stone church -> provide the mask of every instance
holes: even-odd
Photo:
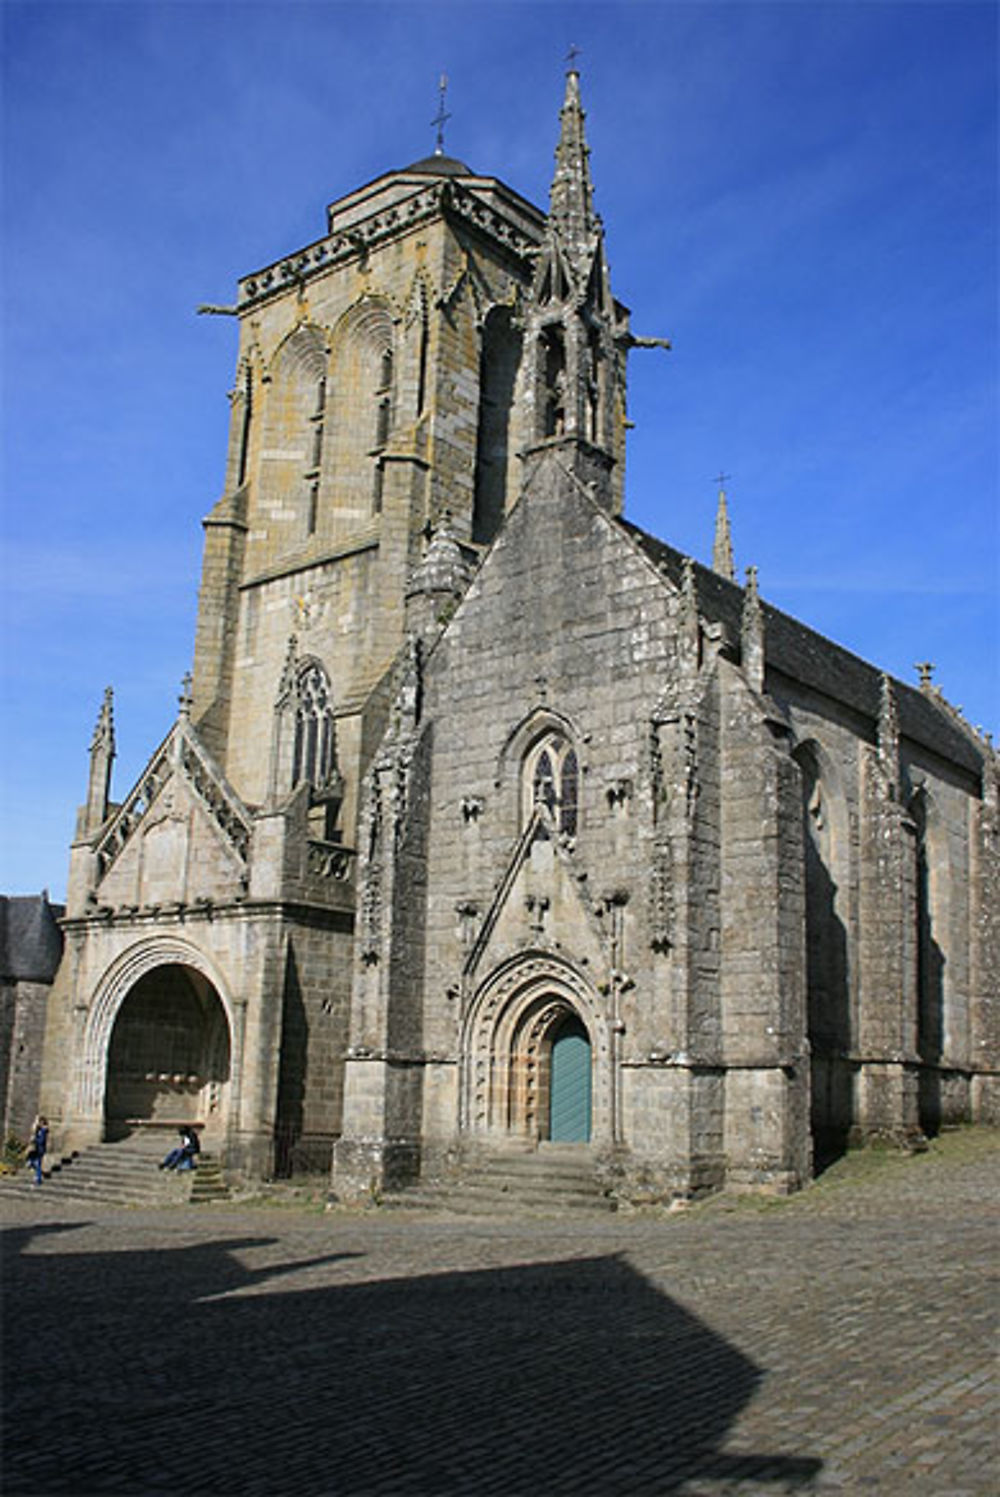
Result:
[[[872,1138],[914,1142],[945,1123],[998,1120],[998,758],[927,679],[918,690],[894,680],[762,601],[753,572],[736,582],[723,505],[708,569],[623,518],[627,354],[643,343],[613,292],[591,180],[577,70],[567,76],[548,213],[442,151],[363,186],[330,205],[323,237],[239,282],[235,312],[240,334],[224,492],[207,517],[194,661],[173,726],[123,800],[109,798],[115,735],[110,691],[98,719],[71,861],[63,961],[48,1007],[41,1100],[64,1150],[193,1119],[229,1169],[253,1177],[328,1170],[340,1199],[364,1199],[420,1181],[454,1178],[493,1150],[576,1148],[623,1198],[668,1199],[722,1187],[794,1190],[839,1149]]]

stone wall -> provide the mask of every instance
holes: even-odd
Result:
[[[39,1108],[42,1053],[50,988],[50,983],[19,980],[0,982],[0,1112],[4,1139],[12,1133],[23,1142],[28,1139],[32,1122]]]

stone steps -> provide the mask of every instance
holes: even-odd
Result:
[[[391,1209],[445,1210],[456,1214],[491,1215],[586,1213],[607,1214],[617,1209],[617,1203],[598,1177],[590,1151],[573,1146],[543,1145],[536,1151],[506,1149],[471,1162],[460,1179],[449,1183],[419,1185],[383,1196],[382,1205]]]
[[[27,1168],[0,1183],[3,1195],[36,1196],[43,1192],[59,1199],[115,1205],[158,1207],[225,1200],[230,1196],[217,1160],[209,1154],[199,1154],[196,1169],[187,1172],[160,1171],[157,1164],[165,1151],[160,1139],[99,1144],[69,1156],[54,1156],[46,1165],[46,1178],[40,1192]]]

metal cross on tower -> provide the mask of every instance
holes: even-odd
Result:
[[[444,125],[452,116],[445,108],[448,83],[447,74],[441,73],[439,81],[439,105],[437,115],[429,122],[437,128],[436,142],[434,155],[444,155]]]
[[[568,50],[566,59],[569,71],[577,71],[576,64],[576,60],[581,53],[581,49],[577,44],[572,43]]]

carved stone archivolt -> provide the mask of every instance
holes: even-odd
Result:
[[[593,1056],[593,1138],[611,1137],[612,1079],[612,1049],[609,1018],[603,1001],[588,980],[569,962],[551,953],[531,952],[504,964],[486,979],[472,1001],[462,1029],[462,1088],[461,1119],[463,1131],[501,1136],[539,1137],[539,1082],[542,1048],[557,1024],[571,1015],[579,1019],[589,1035]]]

